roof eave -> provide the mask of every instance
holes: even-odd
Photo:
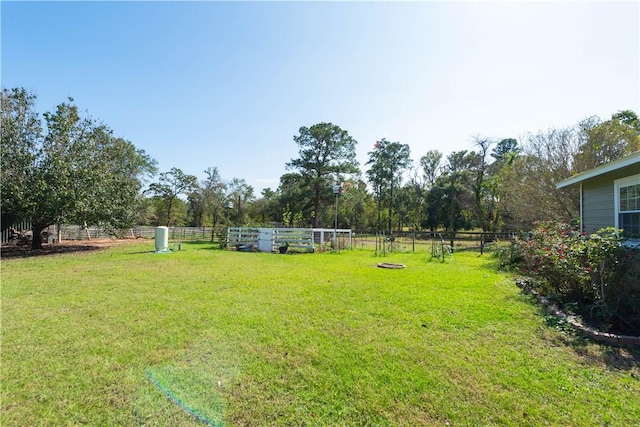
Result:
[[[637,152],[630,155],[606,164],[590,170],[581,173],[557,183],[556,185],[556,189],[560,189],[577,185],[586,180],[632,165],[636,163],[640,164],[640,152]]]

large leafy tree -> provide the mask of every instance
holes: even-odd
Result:
[[[446,202],[447,198],[447,181],[445,175],[440,175],[429,189],[426,196],[426,217],[423,222],[422,226],[427,228],[432,232],[434,232],[442,226],[446,226],[448,219],[449,208]]]
[[[312,189],[306,185],[306,181],[300,173],[285,173],[280,178],[280,183],[278,189],[278,214],[277,218],[286,226],[291,227],[295,225],[295,220],[312,216]]]
[[[204,226],[206,222],[210,221],[213,227],[214,227],[223,219],[226,206],[226,185],[221,178],[217,168],[215,167],[209,167],[204,171],[206,178],[188,195],[189,208],[189,212],[191,219],[191,223],[196,226]]]
[[[79,153],[75,157],[76,167],[83,172],[78,174],[75,183],[76,188],[81,188],[76,206],[75,222],[87,224],[98,224],[113,231],[125,229],[134,224],[138,213],[138,205],[144,178],[155,173],[155,162],[141,150],[137,150],[133,144],[125,139],[112,137],[110,130],[102,126],[93,129],[90,138],[90,143]]]
[[[34,109],[36,96],[23,89],[2,90],[2,96],[2,213],[3,219],[26,219],[31,221],[33,234],[32,249],[42,248],[41,232],[50,225],[62,222],[70,222],[99,225],[112,229],[121,229],[133,225],[137,200],[144,175],[155,173],[155,162],[143,150],[137,150],[129,141],[113,137],[112,132],[106,125],[97,123],[91,118],[81,118],[72,98],[59,105],[54,112],[43,113],[46,125],[43,130],[42,124]]]
[[[423,221],[422,214],[424,203],[425,194],[421,191],[421,187],[412,177],[405,185],[399,186],[395,192],[395,219],[398,231],[406,227],[414,230],[419,229]]]
[[[395,199],[394,190],[398,188],[402,183],[402,178],[403,174],[411,164],[410,149],[408,145],[397,142],[391,142],[383,138],[374,145],[374,150],[368,153],[369,159],[367,163],[370,167],[367,173],[369,183],[373,186],[378,203],[378,217],[380,220],[380,208],[385,201],[388,211],[388,232],[392,233],[392,218]]]
[[[173,216],[177,201],[180,195],[186,195],[193,191],[197,186],[197,177],[184,173],[181,169],[174,167],[168,172],[160,173],[158,182],[152,183],[147,191],[159,198],[163,205],[162,210],[164,214],[161,222],[169,226],[176,220]]]
[[[2,229],[7,229],[15,222],[26,217],[26,213],[33,201],[33,189],[29,189],[29,183],[34,181],[36,159],[42,142],[42,125],[41,120],[35,109],[36,96],[22,88],[14,88],[10,90],[3,88],[1,98],[1,133],[0,156],[2,174],[1,185],[2,201],[0,205]]]
[[[419,229],[426,227],[434,228],[429,223],[429,193],[436,183],[438,177],[442,171],[442,153],[437,150],[430,150],[419,159],[419,164],[417,168],[412,169],[413,173],[409,180],[409,184],[411,196],[408,200],[409,206],[413,211],[412,218],[414,228]]]
[[[464,220],[468,220],[468,215],[464,215],[464,211],[472,210],[473,204],[473,192],[470,190],[473,179],[473,168],[475,163],[477,163],[477,153],[465,150],[452,152],[447,158],[443,182],[445,188],[444,192],[448,206],[448,230],[454,233],[458,229],[467,227],[469,224]],[[451,234],[451,240],[453,238],[453,234]],[[453,239],[451,245],[453,246]]]
[[[613,114],[610,120],[602,122],[596,116],[582,121],[578,126],[580,131],[581,141],[576,154],[573,168],[576,173],[591,169],[619,158],[640,150],[640,121],[636,113],[630,110],[624,110]]]
[[[266,223],[277,221],[279,216],[278,213],[279,196],[275,191],[270,188],[266,188],[261,191],[261,196],[252,202],[249,208],[249,216],[262,224],[268,224]]]
[[[302,185],[310,190],[312,213],[312,227],[318,227],[322,206],[330,204],[332,200],[332,185],[337,182],[341,182],[345,174],[353,174],[358,172],[358,164],[355,151],[357,141],[350,136],[347,131],[334,124],[322,122],[309,127],[300,127],[298,135],[294,136],[294,140],[299,148],[299,158],[293,159],[286,164],[287,168],[298,172],[302,179]]]
[[[420,158],[419,162],[422,173],[424,184],[428,189],[435,184],[437,178],[441,172],[442,166],[442,153],[437,150],[430,150]]]
[[[500,173],[500,178],[503,184],[500,190],[501,204],[501,213],[508,227],[529,229],[535,220],[546,219],[560,219],[569,220],[579,216],[579,196],[574,189],[555,189],[556,183],[574,174],[573,163],[579,144],[579,139],[573,127],[548,130],[529,135],[521,153],[515,157],[508,167],[503,168]]]
[[[357,230],[362,230],[366,225],[366,215],[370,196],[367,192],[367,184],[358,177],[346,179],[343,183],[343,191],[339,203],[338,228],[351,228]]]

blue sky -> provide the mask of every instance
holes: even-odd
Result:
[[[348,131],[358,142],[358,159],[363,167],[376,140],[383,138],[409,144],[414,161],[433,148],[445,153],[473,148],[472,137],[517,138],[554,127],[571,126],[593,114],[605,119],[622,108],[640,112],[640,7],[638,2],[118,2],[1,2],[1,79],[3,87],[22,86],[38,94],[38,111],[49,111],[71,95],[78,106],[154,157],[163,172],[175,166],[202,179],[205,168],[217,167],[224,179],[243,178],[259,192],[266,187],[276,188],[287,162],[299,155],[293,139],[300,127],[330,121]]]

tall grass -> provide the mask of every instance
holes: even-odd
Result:
[[[444,263],[429,262],[424,254],[394,254],[383,260],[407,265],[403,270],[380,269],[371,251],[346,251],[307,255],[278,255],[219,251],[206,244],[183,244],[183,251],[167,254],[152,254],[153,243],[120,246],[102,252],[4,261],[2,267],[2,425],[202,425],[176,401],[215,425],[536,425],[544,424],[583,425],[603,424],[632,425],[640,420],[640,372],[638,353],[587,343],[548,325],[546,319],[514,285],[510,278],[494,271],[488,258],[472,253],[458,253]]]

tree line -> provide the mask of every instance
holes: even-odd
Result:
[[[301,127],[293,139],[298,148],[298,158],[290,159],[276,189],[265,188],[259,196],[243,178],[224,179],[214,165],[204,170],[205,180],[200,180],[176,167],[158,174],[157,161],[125,139],[114,137],[111,128],[90,117],[81,117],[71,98],[40,117],[35,108],[36,95],[21,88],[2,88],[1,184],[3,230],[17,220],[30,219],[33,229],[33,248],[41,247],[40,232],[52,224],[71,223],[102,226],[116,233],[135,225],[208,226],[281,224],[290,227],[333,227],[336,216],[336,197],[334,187],[339,186],[337,224],[339,228],[393,232],[400,230],[450,231],[476,229],[484,231],[528,230],[536,219],[576,219],[579,215],[579,196],[571,189],[556,190],[555,184],[568,177],[640,150],[640,120],[635,112],[623,109],[604,121],[594,116],[568,127],[531,133],[519,141],[514,138],[496,139],[473,136],[473,149],[445,153],[434,149],[413,157],[409,145],[385,139],[374,141],[364,166],[356,160],[357,141],[345,130],[334,124],[325,122]]]

